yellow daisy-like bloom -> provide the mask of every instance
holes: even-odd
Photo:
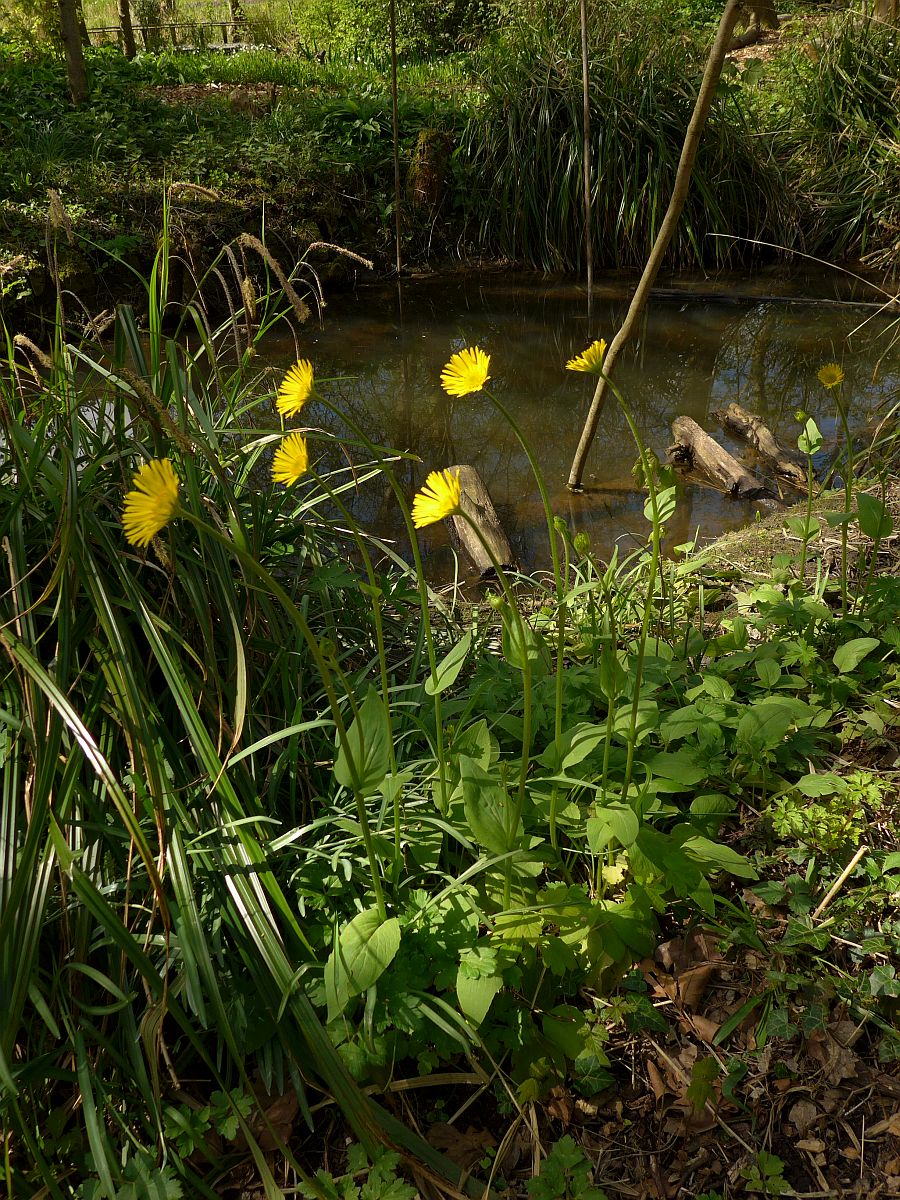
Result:
[[[295,432],[285,437],[273,456],[272,467],[272,478],[274,483],[282,483],[289,487],[307,472],[309,460],[307,442],[303,435]]]
[[[437,522],[460,511],[460,488],[459,471],[444,470],[431,472],[427,477],[425,484],[414,498],[412,509],[412,518],[415,528],[421,528]]]
[[[820,368],[817,374],[817,377],[824,387],[829,390],[843,382],[845,376],[842,368],[837,363],[829,363]]]
[[[134,489],[126,494],[123,507],[122,522],[125,537],[133,546],[146,547],[157,533],[167,524],[178,508],[179,481],[170,459],[153,460],[140,466],[134,478]]]
[[[490,356],[476,346],[467,348],[453,355],[443,369],[440,378],[442,387],[451,396],[461,397],[480,391],[489,379]]]
[[[607,345],[604,339],[594,341],[579,355],[569,360],[565,365],[568,370],[600,375]]]
[[[277,395],[276,402],[277,411],[284,416],[293,416],[300,412],[312,392],[314,376],[312,363],[302,358],[292,366],[285,376]]]

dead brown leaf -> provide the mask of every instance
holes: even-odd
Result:
[[[808,1100],[799,1100],[789,1109],[788,1119],[794,1126],[799,1136],[803,1137],[819,1115],[819,1111],[814,1103]]]
[[[437,1122],[428,1129],[427,1140],[434,1148],[443,1152],[452,1161],[464,1169],[470,1169],[483,1157],[485,1150],[492,1148],[497,1144],[490,1132],[469,1126],[464,1132],[445,1122]]]

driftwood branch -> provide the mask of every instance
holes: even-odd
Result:
[[[671,424],[675,444],[668,449],[669,462],[679,470],[692,472],[711,480],[714,485],[721,487],[733,498],[743,500],[764,500],[780,502],[780,497],[749,472],[692,419],[686,416],[680,416]]]
[[[687,196],[692,172],[700,140],[735,25],[742,9],[741,0],[728,0],[711,49],[694,109],[687,129],[668,208],[623,323],[609,347],[604,362],[604,374],[598,381],[592,402],[570,470],[568,488],[574,491],[580,490],[586,457],[594,438],[606,395],[606,379],[611,376],[619,354],[631,335],[646,304],[649,294],[681,215]]]
[[[800,490],[807,491],[807,474],[806,469],[797,455],[781,447],[768,427],[757,417],[749,413],[736,403],[730,403],[726,408],[715,411],[710,415],[727,429],[743,439],[768,461],[779,476]]]
[[[482,578],[490,577],[495,573],[491,553],[502,567],[515,570],[516,566],[513,552],[501,525],[486,485],[475,468],[469,465],[459,465],[448,468],[452,472],[458,471],[461,489],[460,506],[477,528],[481,538],[464,517],[458,516],[450,518],[451,540],[455,547],[463,549],[474,564]],[[482,542],[482,537],[490,549],[490,554]]]

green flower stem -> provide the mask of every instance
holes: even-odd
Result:
[[[518,828],[524,809],[532,732],[532,685],[530,661],[528,655],[524,621],[519,610],[516,598],[505,572],[478,526],[461,508],[458,513],[474,531],[490,559],[493,567],[515,619],[523,656],[522,676],[523,680],[523,725],[522,748],[516,806],[510,832],[510,842]],[[511,886],[512,864],[507,858],[504,868],[504,907],[509,908],[511,901]]]
[[[385,476],[397,499],[404,521],[412,550],[417,579],[418,590],[430,670],[433,681],[437,682],[437,663],[434,646],[427,587],[422,560],[415,529],[404,493],[390,467],[383,461],[382,453],[356,421],[314,391],[315,398],[344,421],[371,453],[381,460]],[[441,698],[439,692],[435,691],[433,699],[434,703],[436,734],[436,753],[438,767],[442,814],[446,816],[448,809],[448,797]]]
[[[557,622],[554,735],[557,745],[562,736],[562,711],[563,707],[565,634],[567,619],[566,587],[568,580],[568,563],[564,579],[561,573],[554,521],[547,491],[540,467],[520,426],[506,406],[489,390],[485,388],[485,394],[513,431],[528,460],[539,490],[547,524],[552,566],[557,595]],[[549,826],[551,844],[554,850],[558,850],[557,819],[559,789],[557,784],[553,784],[551,790]]]
[[[853,495],[854,469],[855,464],[854,460],[853,441],[846,408],[839,395],[840,382],[835,393],[835,400],[846,442],[846,469],[844,474],[845,513],[850,513]],[[841,525],[841,581],[842,617],[846,618],[848,610],[848,522],[846,519]]]
[[[353,791],[369,863],[377,910],[381,921],[386,920],[387,912],[380,876],[380,869],[373,841],[364,799],[358,786],[359,774],[347,736],[347,732],[334,688],[331,670],[308,623],[287,592],[267,570],[248,552],[215,528],[193,514],[179,507],[173,515],[186,518],[197,528],[233,553],[242,566],[262,582],[280,603],[303,637],[323,682],[340,743],[348,762],[351,778],[356,782]]]
[[[645,602],[635,666],[635,676],[625,774],[621,798],[626,803],[632,777],[634,756],[636,745],[636,733],[643,668],[649,631],[656,579],[660,561],[661,529],[655,473],[656,464],[644,446],[631,410],[619,389],[607,378],[606,383],[617,399],[638,449],[652,510],[651,554]]]
[[[338,509],[347,523],[364,563],[368,579],[379,664],[380,681],[387,725],[389,754],[392,774],[398,773],[394,742],[387,662],[383,633],[383,622],[380,599],[381,591],[367,545],[352,515],[337,494],[323,478],[310,469],[309,473],[323,489]],[[394,796],[393,807],[394,841],[395,845],[394,886],[398,887],[401,856],[401,823],[400,796],[398,791]]]

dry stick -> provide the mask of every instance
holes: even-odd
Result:
[[[867,851],[867,845],[861,845],[844,869],[837,878],[824,898],[812,914],[812,919],[816,920],[824,911],[838,892],[843,884],[855,868]]]
[[[603,368],[571,467],[567,487],[573,491],[581,491],[585,461],[596,431],[606,395],[607,377],[611,376],[619,353],[629,338],[644,308],[683,209],[700,140],[728,48],[731,35],[741,8],[741,0],[728,0],[710,53],[693,113],[687,129],[670,201],[668,208],[624,321],[606,353]]]
[[[581,43],[583,98],[583,176],[584,198],[585,241],[587,301],[587,315],[590,322],[592,308],[593,268],[591,184],[591,157],[589,87],[589,73],[587,15],[587,0],[580,0]]]
[[[390,7],[391,90],[392,106],[394,184],[394,206],[396,257],[396,270],[399,278],[401,271],[401,234],[400,209],[399,125],[398,102],[397,63],[396,12],[396,0],[391,0]]]

